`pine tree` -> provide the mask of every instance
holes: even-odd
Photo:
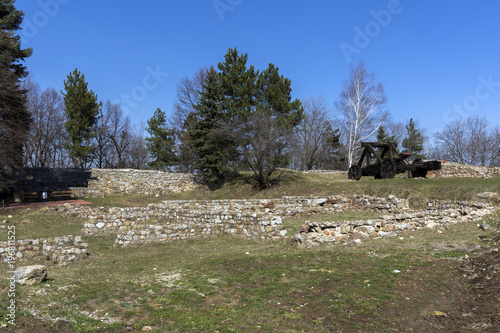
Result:
[[[256,103],[257,85],[257,80],[259,72],[255,70],[253,65],[247,66],[248,56],[246,53],[240,55],[236,49],[229,48],[225,56],[225,61],[218,64],[220,75],[219,79],[224,99],[222,106],[227,119],[239,117],[243,117],[248,114]]]
[[[97,121],[97,117],[99,113],[100,104],[95,93],[88,89],[88,84],[85,80],[85,76],[76,69],[66,77],[68,78],[64,82],[64,91],[60,91],[62,92],[65,104],[67,120],[65,125],[71,141],[67,144],[71,155],[74,159],[76,167],[83,167],[86,160],[91,154],[93,149],[89,140],[95,136],[93,128]]]
[[[417,159],[426,158],[422,153],[424,149],[423,143],[424,139],[419,129],[416,128],[416,123],[411,118],[409,124],[405,126],[407,131],[407,136],[403,139],[402,146],[406,151],[412,154],[410,158],[411,161]]]
[[[389,136],[382,125],[380,125],[377,134],[377,142],[386,142],[384,143],[392,142],[396,142],[396,140],[394,136]]]
[[[147,121],[148,126],[146,130],[151,136],[146,138],[148,145],[148,150],[153,160],[147,164],[149,167],[156,170],[171,171],[171,167],[175,165],[178,160],[175,151],[175,139],[174,130],[167,127],[165,114],[159,107],[154,113],[153,117]]]
[[[196,167],[200,175],[203,182],[207,184],[210,188],[215,189],[222,185],[229,171],[229,163],[234,160],[236,155],[236,142],[231,124],[226,117],[227,114],[222,107],[224,99],[224,93],[220,80],[220,76],[212,66],[209,70],[206,77],[199,103],[195,106],[196,112],[189,114],[187,121],[191,124],[190,133],[190,143],[193,151],[197,158]]]
[[[13,0],[0,0],[0,143],[0,190],[5,184],[5,174],[13,171],[21,167],[23,163],[23,146],[25,142],[29,128],[31,118],[26,106],[26,90],[21,88],[21,79],[28,75],[26,68],[22,63],[27,57],[31,56],[32,52],[31,48],[22,49],[21,46],[20,38],[16,33],[20,28],[24,15],[22,11],[16,9]]]

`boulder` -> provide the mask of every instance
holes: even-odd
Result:
[[[20,284],[24,284],[31,285],[41,282],[46,279],[47,275],[47,268],[42,265],[35,265],[31,266],[25,266],[17,268],[14,273],[14,277],[16,282]]]

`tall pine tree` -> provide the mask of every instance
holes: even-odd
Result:
[[[406,125],[407,134],[402,143],[402,147],[408,152],[412,153],[410,160],[412,161],[416,159],[421,159],[426,157],[422,153],[424,149],[423,141],[424,141],[423,137],[419,129],[416,126],[418,125],[411,118],[408,125]]]
[[[87,159],[91,154],[93,148],[89,140],[95,136],[93,128],[97,121],[97,117],[99,113],[100,104],[95,93],[88,89],[88,84],[85,80],[85,76],[76,69],[66,77],[68,78],[64,82],[64,91],[61,91],[64,99],[67,118],[65,125],[71,141],[67,144],[76,167],[84,167]]]
[[[147,121],[148,126],[145,130],[151,135],[145,139],[148,143],[148,150],[152,159],[148,164],[149,167],[156,170],[167,171],[171,171],[171,167],[174,166],[178,159],[175,152],[175,139],[174,130],[167,127],[165,114],[159,107],[154,113],[153,117]]]
[[[193,151],[197,158],[196,167],[202,179],[210,188],[215,189],[221,186],[230,170],[229,165],[236,158],[237,152],[237,147],[231,120],[233,118],[228,116],[228,111],[223,109],[224,95],[224,91],[220,81],[220,76],[212,66],[209,70],[206,77],[199,103],[195,106],[196,112],[192,113],[188,116],[187,122],[191,123],[190,134],[190,143]]]
[[[20,85],[22,78],[26,77],[28,73],[22,62],[33,53],[31,48],[22,49],[20,38],[16,33],[20,28],[24,15],[22,11],[16,9],[13,0],[0,0],[0,143],[0,191],[6,184],[5,174],[22,167],[23,161],[23,148],[28,132],[31,119],[30,115],[26,107],[26,91],[22,89]]]

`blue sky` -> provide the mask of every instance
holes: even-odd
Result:
[[[240,52],[248,53],[249,63],[260,69],[265,69],[269,63],[275,64],[283,75],[292,81],[292,98],[300,98],[323,95],[332,109],[352,65],[363,59],[369,71],[384,85],[388,100],[388,108],[396,121],[408,122],[410,118],[417,119],[428,135],[444,127],[446,123],[460,116],[485,115],[493,126],[500,123],[500,2],[492,0],[477,1],[385,0],[364,1],[224,0],[161,1],[157,0],[131,1],[105,0],[17,0],[14,5],[25,12],[22,35],[23,47],[33,47],[34,55],[25,62],[42,88],[53,87],[60,91],[68,74],[77,67],[101,100],[119,101],[134,123],[145,122],[158,107],[170,114],[175,99],[176,86],[181,78],[193,75],[199,67],[214,65],[222,61],[229,47],[237,47]]]

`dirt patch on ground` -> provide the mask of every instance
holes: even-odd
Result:
[[[51,323],[47,323],[41,320],[29,317],[20,316],[20,317],[16,319],[16,327],[0,328],[0,332],[25,333],[35,333],[33,332],[42,333],[49,333],[56,332],[54,333],[74,332],[74,331],[69,323],[59,322],[55,324]]]
[[[456,259],[447,259],[433,260],[431,265],[413,273],[410,277],[401,280],[397,286],[397,292],[407,303],[402,305],[402,309],[393,309],[388,311],[386,319],[393,322],[395,331],[432,332],[500,332],[500,253],[496,248],[495,250],[464,259],[458,270]],[[500,236],[494,240],[496,245],[500,245]]]

